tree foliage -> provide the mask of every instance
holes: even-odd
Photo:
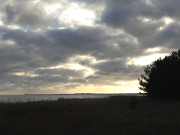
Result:
[[[138,79],[141,86],[140,89],[147,93],[147,96],[156,98],[169,99],[180,100],[180,48],[177,52],[175,51],[174,51],[168,56],[162,59],[160,58],[155,61],[150,65],[146,67],[145,67],[144,71],[146,73],[141,75],[141,79]]]

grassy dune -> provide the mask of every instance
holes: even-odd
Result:
[[[146,97],[110,97],[112,98],[96,99],[61,99],[57,101],[45,101],[22,103],[0,103],[0,134],[5,135],[76,135],[74,134],[81,135],[179,135],[180,131],[180,102],[163,101],[153,100]]]

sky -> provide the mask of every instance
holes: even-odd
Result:
[[[180,37],[180,0],[0,0],[0,94],[22,94],[26,93],[35,94],[54,94],[87,93],[133,93],[139,92],[138,85],[138,79],[143,72],[144,67],[160,57],[162,58],[170,53],[179,49]]]

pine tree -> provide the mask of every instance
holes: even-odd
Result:
[[[180,100],[180,48],[177,52],[175,51],[174,51],[168,56],[162,59],[160,58],[155,61],[144,69],[145,74],[143,74],[141,75],[141,79],[138,79],[141,86],[140,89],[146,92],[147,96],[155,98],[169,99]]]

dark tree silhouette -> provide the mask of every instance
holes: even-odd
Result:
[[[145,74],[143,74],[141,75],[141,79],[138,79],[141,86],[140,89],[146,92],[147,96],[155,98],[168,99],[180,100],[180,48],[177,52],[175,51],[174,51],[168,56],[162,59],[160,58],[155,61],[144,69]]]

